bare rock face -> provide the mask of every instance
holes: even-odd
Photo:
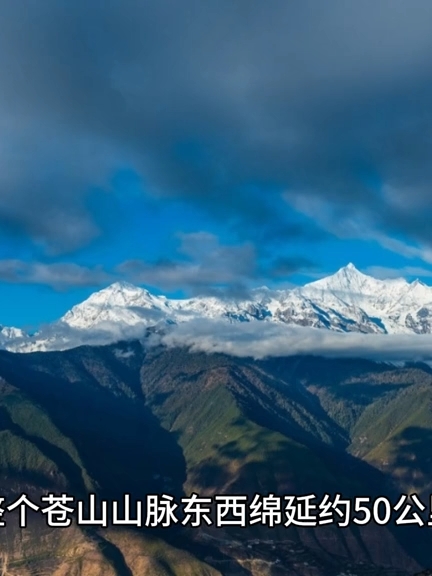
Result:
[[[415,314],[408,313],[406,317],[405,324],[407,328],[414,332],[418,334],[427,334],[432,333],[432,309],[425,306],[418,310]]]

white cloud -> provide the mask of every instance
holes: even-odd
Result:
[[[422,267],[414,266],[405,266],[401,268],[395,268],[379,266],[370,266],[363,270],[364,273],[380,279],[393,279],[398,278],[421,277],[432,277],[432,269]]]
[[[125,350],[117,349],[115,350],[114,351],[114,355],[119,359],[128,359],[135,356],[135,354],[134,350],[129,350],[131,349]]]
[[[360,357],[383,361],[432,360],[432,335],[396,335],[345,333],[339,333],[327,330],[264,322],[256,322],[232,324],[223,321],[207,320],[194,320],[173,327],[160,338],[160,342],[168,347],[184,346],[193,351],[200,351],[210,353],[223,353],[240,357],[251,357],[258,359],[268,357],[310,354],[337,357]]]
[[[374,221],[374,215],[370,213],[366,207],[357,206],[354,213],[349,207],[342,208],[330,204],[324,199],[313,195],[307,196],[292,192],[286,192],[284,195],[285,199],[294,209],[308,217],[321,226],[323,230],[341,239],[356,239],[376,242],[385,249],[409,259],[419,259],[428,264],[432,264],[432,249],[425,244],[414,244],[399,240],[388,235],[380,230],[378,223]]]

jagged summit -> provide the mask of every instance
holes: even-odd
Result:
[[[344,279],[347,281],[352,281],[359,280],[364,281],[366,280],[381,283],[384,281],[371,276],[366,274],[360,271],[354,264],[350,262],[345,266],[342,267],[334,273],[323,278],[320,280],[325,280],[329,282],[333,279]]]
[[[352,301],[352,296],[356,295],[363,298],[367,296],[371,298],[387,298],[391,300],[409,288],[413,283],[409,283],[403,278],[394,278],[383,280],[366,274],[357,269],[354,264],[350,263],[348,265],[341,268],[338,271],[331,275],[305,285],[301,290],[305,291],[316,290],[338,294],[342,297],[343,294],[347,294],[348,300]]]
[[[340,268],[333,276],[337,276],[340,277],[342,276],[346,278],[372,278],[372,277],[365,274],[358,269],[354,264],[350,262],[345,266]]]
[[[85,301],[75,306],[58,321],[43,329],[33,337],[29,337],[17,330],[4,328],[0,332],[0,347],[22,351],[67,348],[79,342],[94,342],[95,335],[106,334],[106,339],[113,341],[132,334],[138,334],[153,326],[178,324],[192,320],[222,321],[230,323],[247,322],[269,322],[325,329],[341,332],[385,333],[432,333],[432,288],[417,280],[410,283],[403,279],[380,280],[359,271],[352,261],[333,274],[300,287],[284,290],[271,290],[264,287],[252,291],[251,296],[240,301],[213,297],[196,297],[189,299],[174,299],[155,295],[145,289],[120,280],[93,294]]]
[[[145,289],[125,281],[126,280],[119,280],[112,283],[98,291],[93,294],[113,294],[121,292],[146,292],[149,294],[148,290]]]
[[[129,282],[123,280],[119,280],[111,284],[104,289],[102,289],[106,291],[129,290],[133,290],[142,289]]]
[[[348,276],[353,275],[363,275],[364,277],[364,274],[358,270],[356,266],[351,262],[348,263],[348,264],[342,267],[333,274],[333,276],[336,275],[343,275]]]

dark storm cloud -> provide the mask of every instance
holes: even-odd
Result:
[[[72,263],[53,263],[27,262],[14,259],[9,260],[0,260],[0,281],[10,283],[46,285],[58,290],[74,287],[96,287],[107,283],[114,278],[100,267],[90,268]]]
[[[305,258],[295,257],[280,257],[271,262],[270,268],[267,271],[267,276],[274,278],[285,278],[299,271],[303,270],[314,269],[314,263],[310,260]]]
[[[162,196],[177,196],[200,204],[229,225],[234,225],[244,239],[266,237],[265,232],[291,229],[276,199],[279,191],[289,190],[288,200],[320,198],[331,205],[338,222],[358,211],[369,226],[388,234],[406,234],[412,242],[431,243],[432,167],[432,4],[427,0],[390,0],[354,2],[284,1],[261,2],[208,0],[162,1],[117,0],[21,2],[1,0],[0,43],[0,131],[0,218],[3,225],[24,231],[53,250],[75,249],[100,233],[87,207],[85,194],[89,187],[106,185],[115,170],[126,165],[138,170],[152,193]],[[386,184],[383,192],[377,189],[380,182]]]
[[[188,294],[210,294],[222,297],[248,297],[251,288],[250,281],[267,278],[269,274],[284,278],[311,265],[309,261],[299,258],[289,258],[279,259],[272,263],[270,268],[258,265],[255,250],[251,242],[240,245],[222,245],[216,236],[205,232],[181,234],[177,258],[172,260],[147,261],[141,260],[128,260],[119,265],[113,270],[105,269],[101,266],[92,267],[80,265],[70,262],[44,262],[9,259],[0,260],[0,281],[10,283],[45,285],[60,290],[78,287],[101,287],[113,282],[123,280],[169,291],[186,290]]]
[[[250,242],[240,245],[223,245],[216,236],[205,232],[180,234],[180,245],[178,251],[184,258],[173,260],[163,260],[152,262],[137,260],[126,261],[117,267],[117,273],[130,281],[169,291],[175,291],[181,288],[194,295],[212,295],[222,297],[246,298],[250,296],[251,281],[264,280],[269,277],[286,278],[299,271],[312,266],[310,261],[302,258],[288,257],[277,259],[268,265],[260,264],[257,260],[256,250]]]
[[[163,260],[152,262],[140,260],[133,260],[127,261],[118,266],[117,272],[124,277],[133,282],[172,291],[182,288],[193,294],[200,293],[208,293],[219,288],[228,287],[242,291],[249,280],[256,277],[256,257],[254,248],[250,243],[236,246],[222,245],[214,235],[204,232],[180,235],[179,257],[175,260]]]

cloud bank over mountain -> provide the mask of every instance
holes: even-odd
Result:
[[[209,353],[222,353],[239,357],[252,357],[256,359],[271,357],[298,355],[313,355],[331,357],[365,358],[374,360],[394,362],[409,361],[432,361],[432,335],[395,334],[389,335],[377,334],[337,333],[320,329],[267,323],[260,324],[256,323],[228,324],[224,322],[199,319],[171,327],[166,334],[150,339],[150,344],[160,343],[168,347],[184,346],[191,350]]]
[[[381,334],[339,333],[311,327],[288,326],[274,323],[228,323],[222,320],[201,318],[178,324],[160,326],[156,332],[150,331],[143,325],[127,326],[112,322],[105,322],[93,331],[86,331],[64,325],[44,330],[40,348],[37,343],[29,348],[27,339],[21,339],[25,351],[68,349],[83,346],[101,346],[123,341],[139,340],[150,349],[155,346],[180,347],[211,354],[220,353],[238,357],[252,357],[256,359],[297,355],[311,355],[340,358],[364,358],[380,361],[396,362],[413,361],[432,362],[432,334]],[[15,342],[20,352],[20,337]]]

